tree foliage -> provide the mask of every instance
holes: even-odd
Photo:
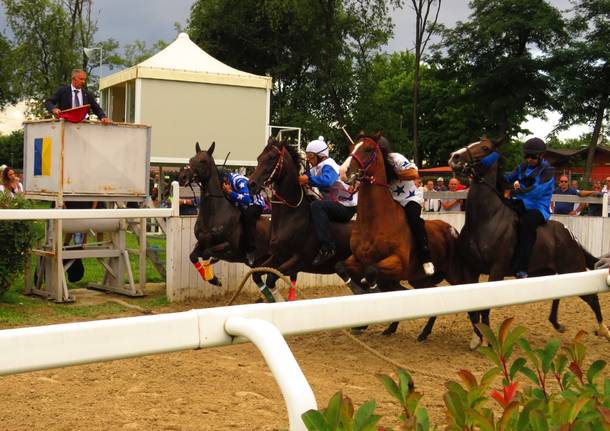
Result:
[[[608,108],[610,104],[610,0],[579,0],[574,9],[575,14],[569,25],[571,36],[568,42],[553,51],[552,61],[553,71],[552,76],[555,82],[555,108],[562,113],[559,128],[564,129],[575,124],[588,124],[592,126],[592,133],[588,144],[589,149],[584,177],[589,178],[593,162],[595,150],[603,130],[603,124],[608,122],[610,115]]]
[[[14,87],[15,83],[15,60],[12,47],[9,41],[0,32],[0,57],[3,61],[0,61],[0,110],[7,104],[16,102],[17,95]]]
[[[23,128],[19,130],[15,131],[8,135],[0,135],[0,161],[5,164],[17,169],[23,169],[23,149],[24,135]]]
[[[288,2],[279,0],[256,0],[248,3],[235,0],[199,0],[193,5],[188,25],[188,30],[192,40],[213,56],[233,67],[252,73],[272,75],[274,82],[272,104],[272,123],[302,126],[306,132],[306,139],[322,133],[336,137],[342,136],[330,128],[330,124],[353,126],[353,104],[359,93],[371,81],[368,77],[371,59],[389,39],[392,29],[388,7],[396,2],[389,0],[293,0]]]
[[[470,5],[473,12],[468,21],[458,23],[454,29],[440,29],[443,40],[435,49],[434,60],[440,64],[446,76],[467,84],[468,88],[461,100],[476,108],[472,115],[482,119],[483,125],[490,134],[514,134],[522,130],[520,126],[528,114],[536,114],[548,107],[550,82],[544,71],[548,65],[545,55],[534,55],[534,51],[542,54],[564,36],[564,22],[560,12],[544,0],[471,0]]]

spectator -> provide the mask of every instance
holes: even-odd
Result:
[[[602,189],[602,192],[607,193],[610,191],[610,177],[607,177],[605,180],[605,184]]]
[[[0,184],[0,191],[10,195],[12,197],[14,197],[16,193],[23,193],[23,186],[15,172],[13,168],[6,166],[2,172],[1,176],[2,178],[2,184]]]
[[[435,189],[437,191],[447,191],[447,187],[444,185],[444,181],[443,177],[438,177],[437,179],[437,183]]]
[[[593,203],[588,205],[588,216],[601,216],[603,207],[601,203]],[[603,196],[601,181],[596,179],[593,183],[592,191],[594,196],[599,196],[599,197]]]
[[[440,212],[448,212],[461,211],[462,203],[462,199],[446,199],[441,201],[441,207]],[[457,178],[451,178],[449,182],[449,191],[454,192],[458,191],[459,182]]]
[[[578,205],[577,210],[574,210],[574,203],[570,202],[559,202],[551,201],[551,211],[555,214],[576,215],[576,212],[582,210],[582,204]],[[559,186],[554,190],[554,194],[561,195],[566,195],[579,196],[578,191],[569,187],[568,176],[562,175],[559,180]]]
[[[585,206],[585,203],[579,203],[577,208],[574,210],[574,203],[568,202],[557,202],[551,201],[551,211],[555,214],[576,215],[580,213]],[[559,186],[555,189],[554,194],[565,195],[570,195],[584,197],[589,196],[595,193],[594,191],[578,191],[569,187],[568,176],[562,175],[559,180]]]
[[[588,205],[584,204],[582,205],[579,203],[573,203],[573,208],[576,214],[574,215],[581,215],[581,211]],[[571,188],[577,191],[578,192],[580,192],[580,188],[579,185],[578,180],[575,179],[571,181]]]
[[[440,207],[440,200],[436,199],[426,198],[424,204],[423,211],[428,212],[434,212],[439,211]],[[432,179],[428,179],[424,188],[424,192],[437,192],[434,188],[434,182]]]

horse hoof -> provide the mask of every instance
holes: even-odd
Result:
[[[606,339],[610,341],[610,332],[606,326],[603,322],[595,332],[596,335],[601,337],[605,337]]]
[[[366,328],[359,327],[357,328],[351,328],[350,333],[355,336],[358,336],[363,334],[366,330]]]
[[[471,351],[472,350],[476,350],[482,343],[482,341],[480,337],[475,333],[473,335],[469,345]]]
[[[208,280],[209,283],[213,285],[218,287],[222,287],[222,283],[221,283],[220,279],[218,279],[215,275],[212,279]]]
[[[383,336],[390,336],[394,334],[395,334],[396,330],[394,330],[390,328],[389,328],[385,330],[380,334]]]
[[[555,324],[553,325],[555,330],[560,333],[565,333],[566,329],[566,327],[564,325],[560,324]]]
[[[422,333],[418,335],[417,340],[419,342],[423,342],[427,340],[429,334]]]

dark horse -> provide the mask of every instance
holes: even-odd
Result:
[[[457,231],[449,224],[440,220],[425,221],[425,225],[432,259],[437,273],[430,277],[423,272],[422,265],[413,246],[414,241],[403,209],[393,198],[388,185],[388,178],[396,177],[391,168],[385,162],[386,156],[377,141],[370,137],[360,137],[356,142],[348,160],[344,164],[348,183],[359,183],[359,202],[357,212],[357,219],[354,225],[350,243],[352,254],[346,261],[338,265],[337,270],[343,279],[359,279],[364,276],[369,286],[373,286],[378,282],[385,283],[394,281],[407,280],[414,287],[419,288],[432,287],[445,278],[450,284],[460,284],[462,279],[461,267],[456,260]],[[432,317],[418,338],[419,341],[425,340],[431,331],[436,317]]]
[[[218,169],[212,156],[215,148],[214,142],[207,151],[202,151],[197,142],[196,147],[196,155],[189,160],[190,173],[190,180],[198,182],[200,186],[200,197],[198,217],[195,226],[194,232],[197,239],[197,243],[190,255],[191,262],[197,266],[200,258],[206,260],[212,257],[231,262],[246,263],[244,242],[245,238],[244,232],[240,218],[242,213],[225,196],[222,190]],[[260,217],[257,223],[256,248],[256,256],[253,267],[258,266],[269,258],[270,220],[265,217]],[[270,302],[274,301],[273,296],[279,299],[278,295],[271,295],[276,279],[269,280],[270,292],[260,273],[254,273],[252,277],[261,291]]]
[[[272,257],[265,264],[276,268],[283,273],[294,274],[300,271],[322,274],[335,273],[335,265],[350,255],[350,238],[354,222],[346,223],[331,223],[332,234],[337,246],[336,257],[321,265],[315,267],[312,262],[320,247],[310,215],[311,198],[299,184],[298,180],[301,158],[297,151],[288,145],[286,141],[279,142],[270,137],[267,145],[257,159],[258,163],[256,170],[250,177],[250,189],[255,193],[266,187],[273,186],[274,194],[272,205],[270,253]],[[387,291],[404,289],[397,280],[380,283],[380,289]],[[346,283],[355,294],[367,293],[368,289],[364,290],[354,278]],[[383,332],[386,336],[395,332],[398,324],[394,322]]]
[[[513,274],[512,264],[517,241],[518,216],[508,200],[504,198],[503,190],[513,185],[506,185],[503,176],[498,173],[498,161],[487,167],[479,161],[496,150],[501,143],[482,138],[481,140],[451,154],[449,164],[454,170],[462,172],[470,176],[471,180],[466,206],[465,223],[458,241],[458,249],[463,258],[465,283],[477,283],[480,274],[489,274],[489,281],[496,281]],[[529,276],[540,276],[584,271],[594,268],[597,259],[583,248],[563,224],[551,220],[538,228],[534,247],[528,269]],[[597,333],[610,339],[610,335],[607,328],[604,324],[597,294],[580,296],[592,308],[599,326]],[[557,314],[560,300],[553,300],[549,320],[556,330],[563,332],[564,328],[558,321]],[[473,324],[479,323],[479,319],[489,326],[489,310],[471,313]]]

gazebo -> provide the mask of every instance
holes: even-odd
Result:
[[[151,147],[151,163],[161,165],[177,165],[185,163],[195,153],[195,142],[199,142],[203,150],[216,141],[216,158],[222,160],[230,152],[227,164],[235,166],[255,165],[256,158],[265,144],[269,126],[271,77],[251,74],[232,68],[213,58],[191,41],[186,33],[180,33],[175,41],[158,53],[139,64],[101,79],[100,86],[103,107],[110,118],[116,122],[138,123],[152,126]]]

